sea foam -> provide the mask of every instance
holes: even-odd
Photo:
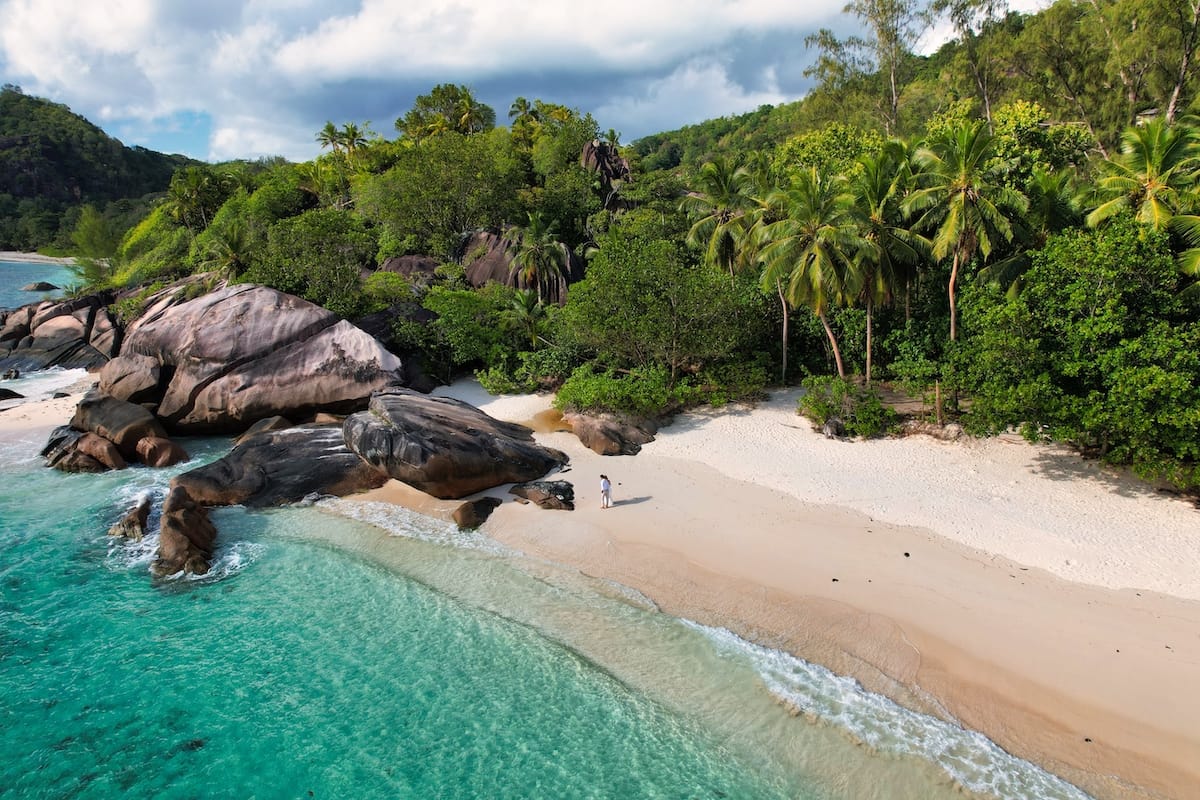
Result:
[[[747,642],[726,629],[706,626],[685,619],[683,623],[707,636],[722,652],[749,659],[771,693],[793,709],[835,725],[876,751],[903,756],[917,756],[938,766],[967,791],[1004,800],[1089,800],[1089,794],[1027,761],[1010,754],[982,734],[906,708],[881,695],[867,691],[854,679],[837,675],[826,668],[783,652]]]

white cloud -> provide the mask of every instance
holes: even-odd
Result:
[[[708,119],[752,110],[764,104],[778,104],[796,98],[787,96],[780,91],[770,71],[762,76],[766,89],[748,90],[731,80],[724,65],[711,59],[695,59],[682,65],[665,78],[647,81],[637,93],[613,98],[596,110],[595,115],[602,125],[620,130],[638,129],[644,131],[668,130]]]

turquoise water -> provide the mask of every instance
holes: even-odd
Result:
[[[0,796],[8,798],[209,798],[817,798],[1084,797],[1078,790],[1004,753],[978,735],[899,708],[813,665],[662,614],[634,592],[512,554],[485,537],[398,509],[334,501],[262,514],[227,508],[214,515],[222,535],[211,575],[201,579],[152,581],[153,537],[139,545],[109,542],[103,531],[142,493],[161,495],[172,471],[136,468],[106,475],[64,475],[39,467],[37,435],[0,445]],[[223,454],[226,441],[187,442],[201,460]]]
[[[0,261],[0,310],[14,308],[50,297],[60,297],[62,292],[28,292],[20,291],[21,287],[35,282],[44,281],[62,287],[76,280],[69,269],[61,265],[29,262]]]

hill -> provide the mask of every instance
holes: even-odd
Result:
[[[0,89],[0,249],[32,250],[63,241],[64,220],[71,226],[83,205],[90,203],[102,209],[114,201],[141,198],[148,194],[165,191],[176,167],[196,162],[181,155],[167,155],[139,147],[127,147],[66,106],[23,93],[19,87],[7,85]]]

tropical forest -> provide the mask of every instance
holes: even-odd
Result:
[[[303,164],[271,159],[213,164],[125,148],[64,108],[4,87],[0,120],[0,247],[77,255],[77,293],[108,291],[119,317],[133,320],[149,296],[174,282],[195,293],[228,281],[264,284],[326,307],[375,335],[434,385],[471,373],[492,393],[554,391],[560,408],[654,417],[701,405],[751,401],[770,387],[803,384],[803,413],[850,436],[888,435],[898,430],[890,397],[917,398],[930,425],[956,424],[979,436],[1017,430],[1032,439],[1050,439],[1189,493],[1200,487],[1200,130],[1197,78],[1198,0],[1060,0],[1035,15],[1011,12],[992,0],[850,0],[844,11],[852,38],[825,29],[808,38],[814,88],[802,99],[631,141],[587,113],[544,99],[514,98],[507,109],[482,104],[468,85],[436,84],[383,131],[364,121],[333,120],[313,134],[322,154]],[[952,26],[948,42],[927,56],[916,50],[934,15]],[[51,167],[69,157],[71,184]]]

